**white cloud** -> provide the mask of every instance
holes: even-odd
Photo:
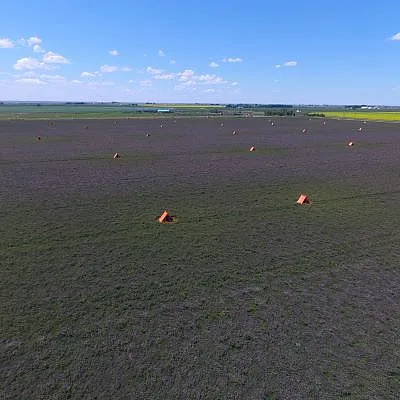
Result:
[[[175,59],[171,59],[169,62],[171,65],[176,64],[176,60]]]
[[[42,43],[42,39],[38,38],[40,37],[32,36],[34,37],[30,37],[27,41],[27,44],[31,47],[35,45],[40,45]]]
[[[191,81],[195,74],[193,70],[187,69],[180,73],[178,73],[179,79],[181,81]]]
[[[126,67],[122,67],[121,70],[124,72],[128,72],[132,71],[132,68],[130,67],[124,66]]]
[[[43,56],[43,62],[50,64],[68,64],[70,63],[68,59],[67,59],[63,56],[50,51]]]
[[[158,55],[161,57],[165,57],[166,55],[164,51],[160,49],[158,51]]]
[[[29,69],[27,70],[44,69],[48,69],[48,67],[45,63],[33,58],[27,57],[17,60],[16,64],[14,64],[14,69],[18,70]]]
[[[79,80],[72,80],[71,83],[74,84],[82,84],[83,82]]]
[[[230,63],[238,63],[243,61],[242,58],[236,57],[237,58],[227,57],[229,58],[225,58],[221,61],[225,62]]]
[[[196,76],[195,78],[204,84],[216,84],[227,83],[222,78],[216,75],[212,75],[206,74],[204,75]]]
[[[17,79],[16,82],[21,83],[33,84],[38,85],[44,85],[47,83],[37,78],[20,78],[22,79]]]
[[[159,69],[154,68],[150,66],[149,65],[146,69],[146,71],[152,75],[157,75],[162,73],[163,71]]]
[[[117,66],[106,65],[104,65],[100,67],[100,71],[103,73],[110,73],[115,72],[119,69],[118,68]]]
[[[400,41],[400,32],[396,34],[391,37],[391,40],[396,41]]]
[[[44,53],[45,51],[40,45],[36,44],[33,47],[33,51],[37,53]]]
[[[276,64],[275,67],[276,68],[281,68],[281,65],[280,64]]]
[[[209,89],[206,89],[202,92],[209,93],[215,93],[216,90],[215,89],[207,88]]]
[[[231,86],[238,86],[239,84],[239,82],[235,81],[231,83]]]
[[[14,44],[10,39],[6,38],[0,38],[0,48],[13,48],[14,46]]]
[[[212,61],[209,65],[209,67],[214,68],[218,68],[219,66],[219,64],[213,61],[213,63]]]
[[[109,51],[109,54],[112,56],[117,56],[119,55],[119,51],[115,49],[113,49]]]
[[[297,61],[288,61],[284,63],[283,66],[286,67],[293,67],[297,66]]]
[[[129,80],[128,83],[130,84],[132,84],[136,81],[132,80]]]

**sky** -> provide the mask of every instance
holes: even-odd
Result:
[[[382,2],[330,0],[279,1],[197,0],[141,0],[38,0],[31,2],[24,0],[0,0],[0,101],[91,101],[217,103],[359,104],[400,105],[400,2],[389,0]]]

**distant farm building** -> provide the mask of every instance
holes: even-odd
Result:
[[[168,113],[173,112],[169,109],[157,109],[157,112],[160,113]]]

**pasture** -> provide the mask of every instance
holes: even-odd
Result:
[[[112,120],[0,121],[0,223],[1,347],[1,399],[355,399],[397,399],[400,388],[400,270],[400,177],[399,173],[400,133],[398,125],[372,122],[329,120],[300,118],[185,118]],[[178,217],[175,224],[159,224],[154,218],[166,209]],[[312,206],[295,204],[301,192],[309,195]],[[113,160],[115,151],[122,157]]]

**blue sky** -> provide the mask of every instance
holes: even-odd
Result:
[[[199,1],[71,0],[39,0],[35,2],[2,0],[0,4],[0,100],[65,101],[129,101],[233,103],[366,104],[400,105],[400,2],[389,0],[383,2],[353,1],[254,1],[249,2],[208,0]]]

